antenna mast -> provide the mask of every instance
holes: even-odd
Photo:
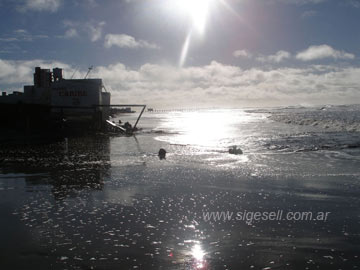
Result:
[[[88,69],[88,71],[84,78],[85,80],[93,68],[93,66],[90,66]]]
[[[72,80],[77,71],[77,68],[76,68],[72,76],[71,77]]]

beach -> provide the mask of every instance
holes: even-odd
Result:
[[[139,123],[140,131],[134,136],[124,136],[101,134],[63,139],[55,142],[1,145],[0,182],[0,203],[1,223],[0,268],[9,269],[267,269],[358,269],[360,265],[358,249],[360,242],[359,216],[360,196],[360,151],[359,106],[300,107],[267,109],[223,109],[157,112],[146,113]],[[157,154],[161,147],[167,151],[166,159],[160,160]],[[229,149],[234,146],[240,148],[244,154],[230,154]]]

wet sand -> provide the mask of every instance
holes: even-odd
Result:
[[[358,249],[360,243],[359,230],[359,178],[352,176],[304,176],[285,174],[274,174],[270,177],[257,174],[255,168],[226,169],[195,162],[183,162],[184,158],[174,155],[179,147],[154,141],[152,134],[143,134],[137,138],[117,137],[81,138],[45,145],[2,148],[2,155],[5,159],[1,164],[0,185],[1,238],[0,257],[1,269],[329,269],[356,269],[360,265]],[[331,213],[327,221],[255,221],[251,224],[238,220],[205,221],[203,211],[279,211],[326,211]],[[162,145],[170,152],[166,160],[160,161],[152,149],[158,149]],[[200,248],[200,264],[194,246]]]
[[[8,146],[2,145],[0,149],[0,238],[0,269],[264,269],[356,269],[360,267],[358,247],[360,246],[359,227],[360,188],[359,149],[351,146],[358,145],[359,133],[325,131],[318,126],[292,125],[268,120],[264,113],[248,113],[238,111],[227,111],[151,114],[145,115],[141,123],[142,130],[134,137],[125,137],[102,135],[63,139],[56,142],[39,142]],[[283,212],[280,220],[239,220],[245,212],[250,213]],[[289,220],[284,217],[289,213],[327,213],[326,220],[305,219]],[[230,155],[227,148],[237,144],[243,151],[244,155]],[[157,153],[161,147],[168,152],[165,160],[159,160]],[[210,213],[222,213],[219,219],[209,218]],[[215,131],[213,125],[214,121],[220,124]]]

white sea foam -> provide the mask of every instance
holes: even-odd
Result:
[[[272,114],[269,118],[275,121],[281,122],[289,124],[314,126],[322,128],[326,131],[335,131],[356,132],[360,132],[360,105],[349,105],[347,106],[330,106],[306,108],[287,108],[279,109],[272,111],[268,112]]]

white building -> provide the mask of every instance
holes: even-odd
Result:
[[[34,76],[34,85],[24,86],[24,92],[14,92],[11,94],[2,93],[0,97],[0,104],[18,104],[36,105],[49,106],[53,114],[61,114],[61,116],[71,119],[75,119],[79,120],[83,119],[92,120],[105,120],[109,117],[110,93],[103,91],[102,79],[64,79],[62,73],[62,69],[58,68],[54,68],[52,72],[48,69],[42,69],[36,66]]]

